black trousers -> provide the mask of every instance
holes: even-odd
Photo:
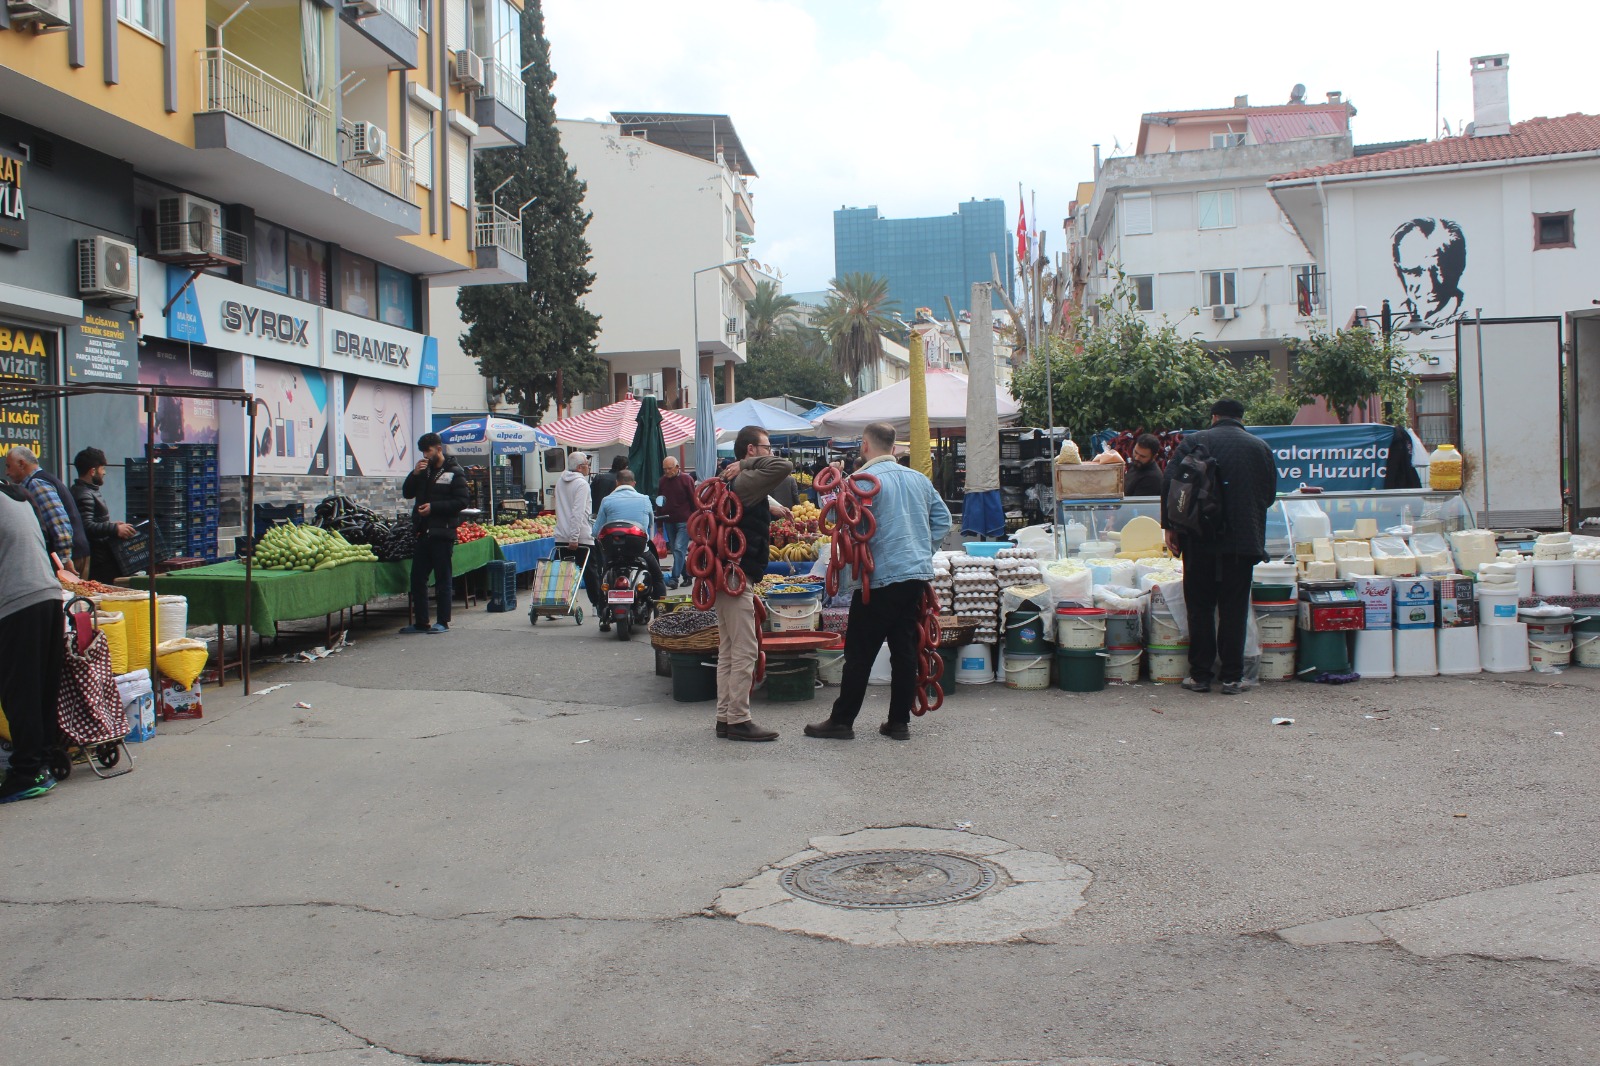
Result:
[[[453,593],[452,555],[455,544],[454,536],[428,532],[417,536],[411,571],[411,595],[413,623],[421,628],[429,625],[428,578],[433,575],[437,601],[437,615],[439,623],[449,626]]]
[[[18,610],[0,620],[0,696],[12,737],[11,767],[23,774],[36,773],[43,764],[45,747],[53,739],[57,728],[57,702],[64,651],[64,617],[60,601],[54,599]]]
[[[1209,552],[1186,547],[1183,556],[1183,587],[1191,642],[1189,652],[1190,676],[1197,681],[1209,682],[1213,677],[1215,664],[1220,658],[1220,679],[1224,684],[1241,680],[1253,568],[1260,558],[1238,554]]]
[[[860,712],[872,666],[883,644],[888,641],[892,673],[888,719],[891,723],[908,724],[916,698],[921,614],[919,609],[928,582],[906,581],[872,589],[869,603],[863,603],[860,591],[856,591],[852,599],[845,639],[845,657],[840,693],[829,715],[832,721],[842,724],[852,723]]]

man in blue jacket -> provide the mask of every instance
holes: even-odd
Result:
[[[653,537],[654,528],[654,507],[650,499],[637,491],[635,473],[624,468],[616,472],[617,487],[606,495],[593,522],[593,531],[598,545],[604,527],[608,524],[621,521],[632,522],[644,530],[647,538]],[[665,583],[653,545],[648,543],[640,558],[651,575],[651,595],[658,600],[665,595]],[[601,615],[601,630],[606,631],[609,627],[607,619]]]
[[[861,472],[877,477],[881,486],[871,505],[877,528],[870,541],[874,564],[870,602],[863,602],[859,588],[853,593],[845,639],[845,660],[840,693],[827,720],[803,728],[807,737],[852,740],[854,723],[864,699],[871,667],[886,639],[889,645],[892,673],[888,718],[879,733],[896,740],[909,740],[909,722],[917,691],[922,598],[933,577],[932,557],[952,525],[950,511],[926,476],[894,461],[894,428],[886,423],[874,423],[863,429]]]

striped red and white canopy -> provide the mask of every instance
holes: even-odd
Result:
[[[574,447],[597,448],[612,446],[631,446],[635,433],[640,400],[630,397],[601,408],[540,425],[540,429],[552,436],[563,445]],[[664,446],[671,448],[694,438],[696,426],[693,420],[669,410],[660,410]]]

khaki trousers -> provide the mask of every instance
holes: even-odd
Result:
[[[755,622],[754,593],[749,589],[737,596],[719,590],[715,604],[719,630],[719,648],[717,664],[717,721],[734,725],[750,720],[750,697],[759,648],[759,636]]]

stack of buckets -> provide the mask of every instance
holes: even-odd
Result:
[[[1295,677],[1298,602],[1293,597],[1293,585],[1255,583],[1252,587],[1252,602],[1260,648],[1259,678],[1263,681],[1288,681]]]
[[[1188,672],[1188,640],[1183,637],[1183,632],[1160,594],[1153,594],[1150,599],[1147,656],[1150,677],[1155,683],[1180,684]]]
[[[1600,667],[1600,614],[1594,615],[1578,615],[1574,620],[1573,635],[1574,644],[1573,660],[1578,666],[1590,668]]]
[[[1107,680],[1132,684],[1140,679],[1143,656],[1143,628],[1141,612],[1138,608],[1124,609],[1107,608],[1105,618],[1105,675]]]
[[[1107,613],[1103,608],[1074,606],[1063,604],[1056,610],[1057,641],[1056,660],[1058,687],[1064,692],[1092,692],[1102,690],[1105,685],[1108,654],[1106,645]]]
[[[1482,671],[1493,673],[1523,672],[1530,669],[1529,626],[1518,620],[1517,602],[1519,591],[1515,586],[1500,588],[1486,584],[1478,584],[1477,589],[1479,654]]]
[[[1049,688],[1051,663],[1044,618],[1036,607],[1024,606],[1006,615],[1003,660],[1005,684],[1008,688],[1023,690],[1042,690]]]

